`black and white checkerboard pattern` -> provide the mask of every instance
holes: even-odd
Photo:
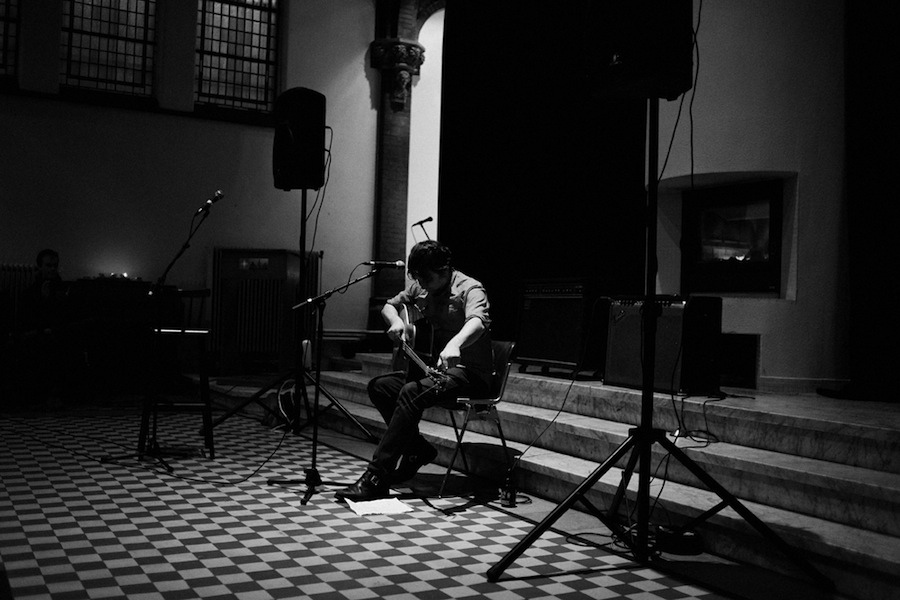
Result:
[[[140,462],[128,457],[106,462],[103,458],[130,453],[136,445],[138,414],[119,411],[0,417],[0,562],[15,600],[46,598],[186,599],[191,598],[262,600],[270,598],[353,599],[485,598],[494,599],[578,598],[652,600],[713,599],[722,597],[643,567],[618,554],[573,543],[558,532],[547,532],[507,569],[498,583],[488,582],[485,575],[534,525],[489,505],[474,505],[461,512],[441,511],[441,503],[460,504],[455,500],[403,498],[414,510],[400,515],[357,516],[346,505],[334,502],[335,487],[320,486],[307,504],[300,504],[306,486],[284,487],[267,485],[271,477],[302,477],[311,460],[312,446],[309,439],[267,429],[255,421],[234,417],[216,428],[216,461],[197,456],[167,459],[174,471],[170,474],[152,460]],[[328,481],[353,482],[364,466],[364,461],[318,444],[316,468]],[[163,415],[160,430],[161,444],[201,447],[198,417]]]

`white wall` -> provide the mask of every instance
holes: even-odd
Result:
[[[326,96],[326,125],[333,129],[332,160],[325,202],[319,217],[315,248],[325,250],[323,288],[327,290],[347,283],[358,264],[373,258],[374,230],[375,160],[378,106],[380,95],[380,73],[369,66],[368,48],[374,37],[374,2],[362,0],[308,0],[288,3],[291,35],[288,48],[290,59],[284,88],[299,86],[317,90]],[[365,329],[371,292],[371,280],[351,287],[345,294],[331,297],[325,315],[325,329]],[[306,231],[311,244],[316,215],[311,215]],[[299,192],[281,192],[299,205]],[[314,194],[309,192],[310,208]]]
[[[808,390],[847,376],[847,304],[846,225],[843,220],[844,188],[843,3],[839,0],[798,0],[786,3],[775,0],[718,0],[703,2],[698,40],[700,49],[699,81],[687,97],[664,178],[684,176],[691,172],[691,152],[688,107],[693,93],[693,172],[703,174],[739,171],[797,172],[796,240],[796,297],[777,299],[724,298],[723,331],[760,334],[760,388]],[[661,263],[677,264],[679,224],[665,218],[660,224],[660,237]],[[659,159],[662,166],[678,111],[678,102],[661,102]],[[695,20],[700,3],[694,2]],[[672,278],[661,287],[672,287]]]
[[[58,100],[48,83],[47,68],[56,69],[55,61],[21,65],[23,80],[41,82],[33,88],[42,95],[0,95],[0,262],[32,264],[39,249],[52,246],[61,252],[63,275],[70,279],[115,272],[155,281],[186,240],[192,215],[218,188],[225,193],[168,277],[168,283],[184,287],[211,286],[212,251],[215,246],[299,249],[300,191],[284,192],[273,187],[271,158],[273,131],[268,128],[204,120],[177,113],[167,114],[76,104]],[[374,166],[377,80],[367,65],[367,50],[374,33],[374,5],[366,0],[311,0],[290,4],[285,88],[304,85],[326,95],[328,124],[334,128],[333,161],[314,248],[324,250],[323,286],[327,289],[344,283],[357,263],[370,258],[373,235]],[[370,290],[366,284],[328,303],[325,328],[365,328]],[[59,34],[38,31],[53,48]],[[314,224],[310,221],[306,232],[311,243]],[[316,193],[309,191],[310,206]],[[166,95],[183,99],[183,93]]]
[[[420,70],[421,76],[414,80],[411,109],[411,130],[409,168],[409,185],[407,219],[407,253],[416,242],[431,238],[436,240],[438,228],[438,200],[441,88],[444,12],[443,8],[431,16],[422,27],[418,41],[425,49],[425,61]],[[431,216],[434,220],[414,228],[412,224]]]

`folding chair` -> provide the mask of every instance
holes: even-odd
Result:
[[[196,365],[199,377],[199,390],[196,398],[172,398],[166,395],[163,390],[153,390],[144,400],[138,447],[139,458],[146,454],[157,455],[161,452],[157,439],[159,412],[199,413],[202,419],[202,430],[205,446],[211,459],[215,459],[208,367],[208,340],[211,332],[204,322],[206,302],[210,295],[210,289],[201,290],[179,290],[178,294],[181,300],[184,313],[182,324],[170,327],[162,326],[154,327],[153,332],[156,341],[160,342],[171,339],[186,340],[192,344],[196,353]]]
[[[443,496],[444,489],[455,464],[458,456],[462,456],[465,474],[471,475],[470,469],[463,445],[463,439],[470,422],[474,420],[491,421],[495,424],[503,449],[507,469],[511,468],[511,461],[496,405],[502,400],[511,367],[511,358],[516,342],[492,340],[493,360],[493,372],[490,393],[485,397],[462,397],[457,400],[456,404],[444,406],[449,411],[457,443],[440,488],[439,496]],[[464,416],[462,425],[458,427],[455,412],[464,411]]]

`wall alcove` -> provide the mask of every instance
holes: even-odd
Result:
[[[688,296],[696,294],[790,300],[796,299],[797,173],[770,170],[697,174],[670,178],[660,181],[659,238],[660,271],[657,288],[660,293]]]
[[[795,301],[797,292],[797,173],[781,171],[745,171],[697,174],[670,178],[660,182],[658,255],[660,266],[657,284],[657,292],[685,297],[698,296],[718,296],[723,298],[723,323],[718,366],[723,386],[756,389],[758,384],[762,332],[744,324],[755,321],[762,303]]]

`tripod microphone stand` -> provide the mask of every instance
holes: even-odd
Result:
[[[659,98],[648,98],[648,179],[645,301],[643,314],[642,389],[641,421],[637,427],[631,429],[627,438],[611,455],[496,564],[487,571],[488,581],[495,582],[518,557],[576,503],[580,502],[627,546],[639,563],[647,563],[653,558],[649,538],[651,463],[653,445],[657,443],[719,497],[721,502],[692,520],[675,533],[683,533],[714,515],[727,506],[733,509],[768,541],[778,548],[817,584],[826,589],[832,588],[833,584],[678,447],[666,437],[666,432],[652,426],[657,320],[660,309],[655,293],[658,268],[656,254],[658,184],[658,134]],[[631,453],[609,510],[605,515],[585,498],[595,483],[631,451]],[[638,467],[637,522],[633,533],[617,521],[616,514],[636,465]]]
[[[251,395],[212,421],[210,428],[214,428],[241,411],[252,403],[256,403],[266,412],[278,420],[279,416],[277,412],[261,400],[269,391],[278,387],[294,377],[296,387],[304,399],[304,406],[309,406],[306,391],[306,381],[315,386],[317,396],[320,391],[328,398],[330,403],[326,410],[334,406],[357,427],[365,436],[367,441],[375,441],[379,439],[373,434],[329,392],[323,388],[317,379],[313,379],[308,372],[304,361],[303,350],[304,346],[302,342],[304,335],[302,328],[303,318],[297,317],[295,331],[297,354],[296,364],[293,370],[289,369],[279,374]],[[306,233],[307,189],[303,188],[301,193],[300,256],[301,263],[300,284],[297,298],[306,298]],[[301,425],[295,420],[292,431],[296,434],[310,422]],[[295,310],[310,303],[311,299],[291,307]],[[318,333],[322,332],[320,320]],[[337,290],[332,290],[329,295]]]
[[[153,329],[154,337],[153,341],[154,361],[158,359],[157,337],[164,334],[183,334],[188,333],[184,328],[166,329],[163,314],[165,284],[169,273],[181,257],[190,247],[190,242],[208,217],[212,205],[225,197],[221,190],[217,190],[192,216],[188,236],[178,251],[168,264],[163,273],[151,287],[149,293],[154,318]],[[148,411],[147,406],[148,399],[144,398],[145,407],[142,414],[137,453],[102,458],[103,462],[135,457],[140,461],[145,456],[151,456],[170,473],[175,469],[163,458],[163,452],[157,440],[157,415],[155,409]],[[200,434],[205,436],[208,448],[212,449],[209,403],[208,377],[205,368],[201,368],[200,392],[203,404],[205,405],[204,418],[205,424]],[[189,332],[194,335],[206,335],[209,329],[199,330]],[[201,365],[205,359],[201,356]]]
[[[268,480],[268,485],[283,485],[287,486],[304,484],[308,487],[301,501],[303,505],[307,503],[318,487],[325,484],[321,478],[317,469],[318,428],[321,371],[323,332],[323,319],[327,300],[335,293],[342,292],[353,285],[371,277],[379,272],[378,267],[374,267],[368,273],[349,282],[326,292],[318,296],[299,303],[292,308],[296,310],[309,305],[315,306],[317,313],[317,326],[315,352],[316,356],[315,377],[313,381],[315,388],[314,399],[312,405],[312,414],[304,425],[312,423],[312,452],[311,467],[305,470],[305,478],[301,481],[297,480],[274,478]],[[331,398],[333,404],[340,407],[335,399]],[[301,427],[297,426],[294,433],[298,433]],[[341,407],[345,414],[349,414],[345,408]],[[299,376],[296,385],[301,385]],[[306,407],[309,414],[308,402]],[[306,376],[311,377],[303,370]],[[350,485],[349,482],[343,485]]]

